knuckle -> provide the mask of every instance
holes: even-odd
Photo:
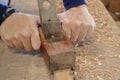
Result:
[[[38,33],[40,32],[36,31],[34,32],[35,36],[38,36],[40,34]]]
[[[72,28],[77,29],[81,28],[80,27],[79,25],[76,25]]]
[[[66,19],[65,19],[63,23],[68,24],[70,24],[70,20]]]
[[[84,28],[88,28],[89,26],[88,27],[89,24],[84,22],[84,24],[83,22]]]
[[[83,22],[84,28],[92,28],[93,27],[91,23],[84,22],[84,24]]]
[[[14,34],[13,37],[17,39],[19,37],[18,34]]]
[[[25,38],[29,36],[28,35],[26,32],[21,32],[17,35],[20,37],[21,37]]]
[[[18,32],[12,36],[14,37],[12,38],[19,39],[22,37],[23,38],[29,37],[27,36],[29,35],[23,32]]]
[[[95,24],[93,23],[91,23],[90,25],[89,23],[89,27],[94,29],[95,28]]]
[[[7,40],[11,40],[11,37],[9,36],[4,36],[4,39]]]
[[[79,26],[81,25],[81,21],[75,21],[75,23],[78,27]]]
[[[88,28],[92,28],[93,26],[91,24],[87,24]]]

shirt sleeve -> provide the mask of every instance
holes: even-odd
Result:
[[[66,10],[70,9],[71,8],[79,5],[86,4],[85,1],[86,0],[63,0],[64,6]]]
[[[9,6],[1,4],[0,5],[0,24],[2,21],[2,16],[5,12]]]

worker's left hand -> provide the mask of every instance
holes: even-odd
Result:
[[[74,7],[68,10],[67,11],[60,14],[58,14],[58,17],[61,23],[62,23],[62,27],[64,31],[68,38],[70,38],[72,42],[76,42],[81,43],[79,42],[86,40],[84,39],[88,39],[94,30],[95,26],[95,22],[93,18],[90,13],[89,13],[87,8],[86,5],[82,5],[80,6]]]

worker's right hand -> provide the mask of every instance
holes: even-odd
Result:
[[[22,49],[26,49],[27,51],[36,50],[40,48],[41,44],[41,43],[39,35],[38,26],[40,24],[40,20],[39,16],[27,14],[22,13],[18,12],[20,13],[14,13],[5,20],[0,27],[0,34],[2,39],[8,47],[13,48]]]

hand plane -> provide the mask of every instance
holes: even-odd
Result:
[[[73,45],[71,41],[69,40],[67,36],[65,36],[60,23],[57,17],[57,16],[54,0],[38,0],[39,13],[41,22],[41,27],[39,29],[41,41],[42,47],[41,45],[41,50],[42,54],[47,66],[51,73],[53,73],[57,71],[57,70],[70,69],[74,68],[75,66],[75,50]]]

